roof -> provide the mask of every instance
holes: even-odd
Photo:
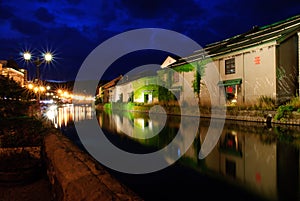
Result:
[[[192,55],[182,58],[178,60],[174,63],[170,65],[170,67],[182,65],[188,62],[191,62],[203,59],[204,58],[218,56],[248,48],[265,43],[276,41],[277,44],[279,44],[295,34],[300,31],[300,15],[299,15],[268,25],[259,27],[255,26],[250,30],[242,34],[237,35],[233,37],[220,41],[206,45],[203,49],[195,51]]]
[[[102,89],[107,89],[116,85],[118,81],[122,79],[123,76],[121,75],[117,77],[110,81],[106,83],[99,87],[102,87]]]

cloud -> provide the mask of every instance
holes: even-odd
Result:
[[[230,1],[220,3],[216,6],[216,10],[219,15],[231,16],[246,24],[250,28],[255,25],[262,26],[282,20],[295,15],[299,14],[300,5],[299,1],[295,0],[287,1],[283,4],[275,3],[271,0],[259,1],[261,0],[244,1],[246,2],[241,3],[241,1],[235,0],[228,0]],[[232,21],[227,21],[228,24]],[[241,25],[241,22],[237,26]]]
[[[79,8],[71,7],[66,7],[68,8],[64,8],[63,11],[65,14],[70,15],[78,16],[80,17],[85,15],[85,11]]]
[[[163,1],[159,0],[146,1],[134,0],[126,0],[122,1],[122,7],[126,8],[131,16],[134,18],[147,19],[151,18],[152,19],[163,17],[166,21],[170,15],[173,15],[180,16],[180,20],[183,20],[197,16],[197,17],[201,16],[203,10],[200,5],[201,4],[197,4],[192,0],[188,0],[183,3],[181,0],[167,0]]]
[[[80,0],[67,0],[68,3],[73,4],[78,4],[82,1]]]
[[[54,15],[50,14],[46,8],[42,7],[39,8],[39,10],[38,8],[34,14],[36,18],[40,21],[45,22],[53,22],[55,18],[54,19]]]
[[[0,20],[2,19],[6,20],[11,18],[14,17],[14,13],[11,11],[13,10],[12,7],[8,6],[4,6],[0,4]]]
[[[44,26],[34,21],[22,19],[20,18],[14,18],[11,22],[11,27],[12,29],[17,31],[23,34],[32,36],[35,35],[40,35],[44,30]]]
[[[129,30],[141,28],[162,28],[176,31],[189,37],[202,45],[225,39],[249,30],[254,25],[266,25],[290,17],[295,14],[299,14],[300,6],[297,0],[288,1],[284,4],[274,4],[272,0],[261,1],[257,0],[247,1],[232,0],[216,1],[187,0],[183,2],[182,0],[154,0],[150,1],[130,0],[93,1],[87,0],[64,0],[60,1],[50,0],[30,0],[30,2],[13,0],[3,2],[0,0],[0,21],[2,24],[2,32],[0,35],[1,44],[7,51],[1,55],[8,54],[15,54],[7,52],[14,51],[8,45],[18,46],[19,44],[24,45],[24,39],[34,47],[38,48],[45,44],[45,41],[51,43],[59,53],[56,64],[53,68],[45,68],[47,76],[53,79],[72,79],[76,74],[78,69],[85,58],[94,48],[107,39],[115,35]]]

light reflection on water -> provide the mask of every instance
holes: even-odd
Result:
[[[183,165],[199,172],[223,178],[230,184],[236,186],[240,186],[256,195],[256,194],[271,201],[300,201],[300,167],[299,138],[300,128],[296,126],[291,127],[274,125],[270,127],[260,123],[246,122],[226,121],[222,134],[219,141],[210,154],[202,160],[197,157],[202,144],[206,136],[210,123],[209,119],[202,119],[201,117],[199,132],[196,136],[193,145],[187,148],[185,144],[178,143],[176,152],[179,154],[183,151],[187,149],[186,154],[178,161]],[[115,114],[103,112],[99,112],[97,116],[100,127],[108,133],[124,135],[142,145],[155,147],[159,149],[169,144],[175,136],[179,129],[181,129],[181,134],[183,138],[187,132],[188,134],[190,125],[186,124],[179,128],[180,122],[180,116],[168,116],[166,127],[159,118],[149,118],[149,115],[141,113],[119,113]],[[86,119],[90,119],[94,116],[92,107],[67,105],[69,106],[59,107],[50,112],[50,118],[59,129],[70,121],[78,121]],[[123,137],[119,139],[124,147],[128,146],[134,152],[134,145],[124,141]],[[146,138],[140,135],[147,135],[150,133],[154,136],[150,138]],[[196,122],[190,121],[191,125]]]
[[[55,105],[51,105],[46,108],[45,115],[49,120],[51,120],[56,128],[61,128],[64,126],[68,126],[66,125],[70,122],[76,122],[81,121],[87,119],[92,119],[93,115],[93,110],[91,106],[89,105],[78,105],[68,104],[64,104],[59,106]]]

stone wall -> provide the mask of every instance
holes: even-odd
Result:
[[[114,178],[95,160],[89,155],[80,149],[69,139],[58,132],[56,133],[48,134],[45,138],[42,152],[44,157],[47,169],[47,174],[51,183],[54,200],[61,201],[88,200],[103,201],[119,200],[134,201],[142,201],[142,199],[132,191]]]

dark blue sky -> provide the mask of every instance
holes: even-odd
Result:
[[[41,78],[47,80],[74,80],[82,63],[92,50],[107,39],[125,31],[140,28],[162,28],[172,30],[188,36],[203,46],[209,43],[218,41],[247,31],[255,25],[260,26],[270,24],[289,17],[300,14],[300,0],[289,0],[278,2],[271,0],[188,0],[153,0],[149,1],[137,0],[30,0],[26,1],[12,0],[0,0],[0,22],[1,26],[0,39],[0,59],[15,59],[21,67],[27,68],[32,76],[35,71],[33,65],[25,64],[21,59],[20,52],[27,49],[38,55],[39,51],[50,50],[54,52],[55,60],[51,65],[45,65],[41,67]],[[132,60],[140,58],[141,63],[134,61],[134,65],[138,64],[157,63],[163,62],[165,55],[149,54],[147,58],[131,56]],[[133,66],[128,62],[114,67],[113,73],[105,75],[108,80],[124,73]]]

